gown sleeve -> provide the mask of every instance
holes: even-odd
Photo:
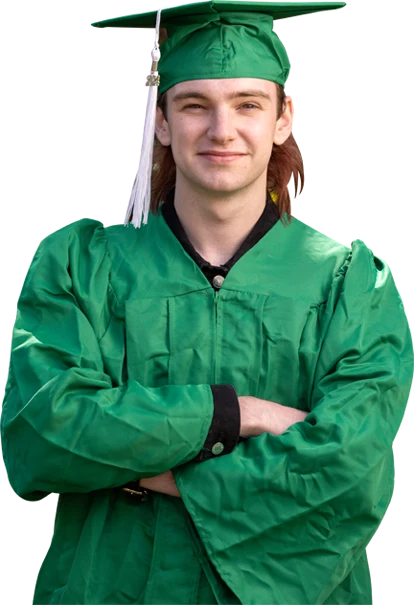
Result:
[[[83,492],[120,486],[138,478],[155,476],[194,458],[200,451],[206,439],[213,417],[213,394],[209,384],[187,385],[168,385],[155,388],[147,388],[131,379],[116,387],[105,369],[99,342],[110,320],[109,301],[114,294],[110,282],[111,261],[108,252],[105,230],[101,222],[90,219],[82,219],[64,227],[42,240],[34,256],[24,282],[17,306],[17,313],[13,329],[9,370],[1,416],[1,430],[3,457],[11,486],[20,497],[27,500],[38,500],[53,492]]]
[[[413,345],[404,307],[388,265],[374,255],[361,240],[355,240],[343,265],[334,277],[322,316],[322,339],[309,405],[310,412],[303,421],[291,426],[278,437],[268,432],[240,443],[228,456],[196,465],[189,463],[172,470],[183,501],[210,560],[221,577],[243,603],[315,604],[330,603],[329,597],[351,571],[379,526],[391,500],[394,484],[394,466],[392,446],[405,412],[413,376]]]
[[[193,460],[203,461],[216,456],[230,453],[238,443],[240,435],[240,421],[241,421],[239,400],[233,385],[212,384],[211,387],[213,395],[214,410],[212,422],[205,442],[199,453]],[[214,453],[213,447],[218,441],[224,446],[222,454]]]

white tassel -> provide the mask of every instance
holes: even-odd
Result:
[[[155,45],[152,51],[152,64],[151,73],[147,78],[146,84],[149,88],[143,137],[139,166],[134,182],[124,223],[125,227],[130,221],[132,211],[132,222],[135,228],[147,223],[151,197],[151,180],[153,165],[153,150],[155,131],[156,112],[158,89],[160,78],[158,74],[158,65],[161,55],[159,48],[159,36],[161,9],[159,9],[157,15],[155,41]]]

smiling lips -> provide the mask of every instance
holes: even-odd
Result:
[[[225,163],[233,161],[245,155],[244,153],[228,151],[227,152],[221,151],[205,151],[198,154],[215,163]]]

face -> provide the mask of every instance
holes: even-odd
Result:
[[[234,78],[187,81],[179,83],[167,91],[167,117],[163,116],[161,110],[157,108],[156,135],[162,144],[171,147],[177,170],[177,178],[201,192],[220,195],[238,192],[261,179],[265,183],[268,164],[274,143],[280,145],[289,137],[292,127],[293,109],[291,99],[287,96],[285,112],[277,120],[277,88],[274,82],[253,78]]]

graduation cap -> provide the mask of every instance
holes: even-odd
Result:
[[[139,167],[134,183],[124,224],[127,225],[131,218],[135,227],[140,227],[141,221],[146,224],[150,205],[152,164],[157,96],[181,81],[204,79],[253,77],[273,81],[284,87],[290,71],[290,64],[286,50],[272,27],[275,20],[345,7],[345,2],[264,2],[211,0],[154,11],[115,18],[93,23],[95,27],[155,28],[155,40],[152,52],[152,67],[146,83],[149,89],[142,147]],[[165,28],[167,38],[160,44],[160,28]]]

